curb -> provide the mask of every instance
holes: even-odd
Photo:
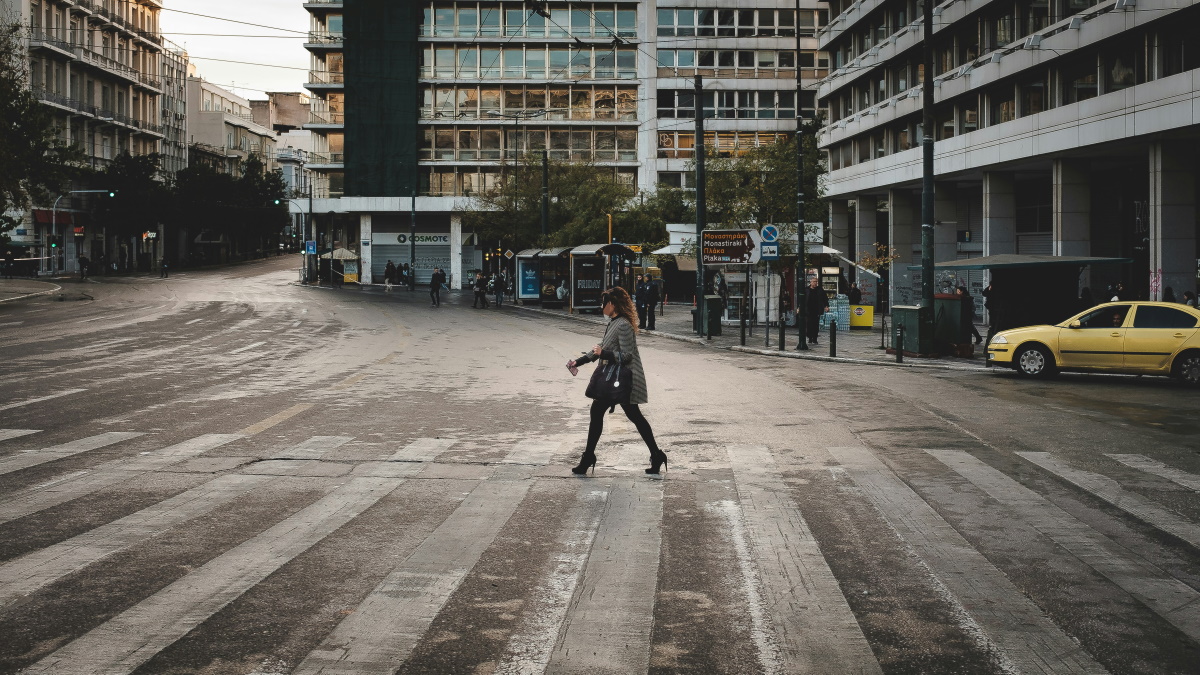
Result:
[[[794,351],[784,351],[746,347],[739,345],[724,346],[711,344],[706,340],[696,337],[657,331],[643,332],[642,335],[661,338],[698,345],[714,349],[781,358],[888,367],[933,369],[966,372],[977,372],[983,374],[994,374],[998,369],[974,366],[934,363],[897,363],[893,361],[874,360],[846,357],[835,357],[798,353]],[[519,305],[512,305],[521,310],[558,318],[569,319],[602,325],[601,320],[537,308]]]
[[[53,293],[62,291],[63,287],[53,284],[54,288],[44,291],[22,295],[10,298],[0,299],[0,303],[11,302],[28,298],[51,294]],[[43,283],[50,283],[48,282],[40,282]]]

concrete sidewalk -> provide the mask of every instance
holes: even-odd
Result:
[[[671,305],[659,308],[654,331],[643,331],[640,336],[652,336],[700,344],[708,347],[775,357],[900,367],[994,372],[992,368],[987,367],[983,345],[977,345],[974,358],[943,357],[939,358],[905,356],[903,363],[897,363],[894,355],[881,348],[881,325],[877,316],[873,330],[838,331],[836,356],[830,356],[828,331],[822,331],[819,345],[806,351],[796,351],[798,327],[785,327],[785,350],[779,351],[778,326],[770,327],[770,347],[766,346],[763,325],[752,329],[747,325],[746,346],[741,346],[740,327],[736,324],[722,326],[722,334],[708,339],[700,339],[692,329],[692,306]],[[608,320],[597,314],[570,314],[565,310],[545,309],[535,305],[510,305],[521,311],[528,311],[562,318],[603,324]],[[886,343],[892,343],[889,335]]]

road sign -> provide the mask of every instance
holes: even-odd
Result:
[[[512,250],[506,250],[504,254],[504,255],[506,259],[511,259],[513,258],[515,254]]]
[[[761,238],[757,230],[704,230],[701,234],[702,263],[706,265],[719,264],[752,264],[758,262],[761,256]]]
[[[779,247],[778,243],[772,242],[764,242],[761,246],[761,260],[766,261],[773,261],[779,259]]]
[[[768,224],[762,227],[760,232],[763,243],[768,243],[777,242],[779,235],[779,230],[776,226]]]
[[[307,255],[316,255],[317,251],[316,245],[316,241],[310,240],[305,242],[305,251]]]

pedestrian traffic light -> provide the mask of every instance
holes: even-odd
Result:
[[[55,249],[59,248],[59,236],[55,235],[49,235],[49,244],[51,249]]]

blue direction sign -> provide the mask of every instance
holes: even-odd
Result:
[[[779,236],[779,230],[776,226],[768,224],[762,227],[760,232],[763,243],[769,243],[777,241]]]
[[[764,261],[771,261],[779,259],[779,244],[775,242],[769,242],[764,241],[760,246],[761,255],[760,259]]]
[[[316,255],[317,251],[316,245],[316,241],[312,240],[308,240],[305,244],[305,251],[307,255]]]

